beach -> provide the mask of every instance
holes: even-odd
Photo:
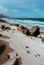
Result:
[[[44,42],[42,42],[42,39],[38,37],[30,36],[28,36],[17,30],[17,26],[10,26],[11,28],[11,30],[2,31],[0,28],[0,34],[2,34],[6,36],[10,36],[8,37],[10,38],[0,37],[0,40],[5,40],[3,41],[9,42],[9,46],[15,51],[13,51],[7,54],[11,55],[10,56],[10,59],[2,64],[3,65],[13,65],[13,63],[17,57],[18,58],[21,57],[22,63],[21,65],[44,65]],[[41,36],[44,37],[44,34],[42,33],[41,32]],[[16,52],[18,55],[16,57]],[[7,23],[6,22],[6,24],[7,24]]]

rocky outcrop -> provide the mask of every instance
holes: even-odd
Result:
[[[40,28],[38,26],[34,26],[30,28],[32,29],[27,29],[29,28],[22,26],[24,25],[19,25],[18,30],[22,32],[24,34],[37,37],[40,33]]]
[[[34,26],[30,29],[31,35],[32,36],[33,36],[37,37],[40,33],[40,28],[38,26]]]
[[[30,32],[28,28],[24,28],[23,33],[27,35],[30,35]]]
[[[8,26],[4,25],[1,25],[1,29],[4,30],[11,30],[10,26],[6,25]]]
[[[6,26],[5,29],[5,30],[9,29],[7,30],[11,30],[10,26]]]
[[[24,32],[22,31],[26,28],[22,25],[19,25],[18,28],[19,31]]]
[[[23,26],[24,25],[19,25],[18,30],[22,32],[23,34],[30,35],[30,33],[29,29]]]

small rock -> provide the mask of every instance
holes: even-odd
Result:
[[[26,48],[29,48],[27,45]]]
[[[21,65],[22,64],[21,57],[20,58],[16,58],[16,60],[14,61],[13,65]]]
[[[18,53],[16,53],[16,56],[18,56]]]
[[[40,54],[36,54],[39,56],[40,58]]]
[[[10,59],[10,55],[7,55],[8,59]]]
[[[30,51],[27,51],[27,53],[30,53]]]
[[[34,56],[37,57],[37,55]]]

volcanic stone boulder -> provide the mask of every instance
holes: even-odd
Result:
[[[37,37],[40,33],[40,28],[38,26],[34,26],[30,29],[31,35],[32,36],[33,36]]]

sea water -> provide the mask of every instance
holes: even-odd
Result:
[[[6,20],[8,22],[20,24],[24,25],[28,27],[37,26],[39,26],[41,30],[44,30],[44,20],[39,21],[37,20],[19,20],[15,19],[17,20],[13,19],[9,19],[5,18],[3,19]]]

